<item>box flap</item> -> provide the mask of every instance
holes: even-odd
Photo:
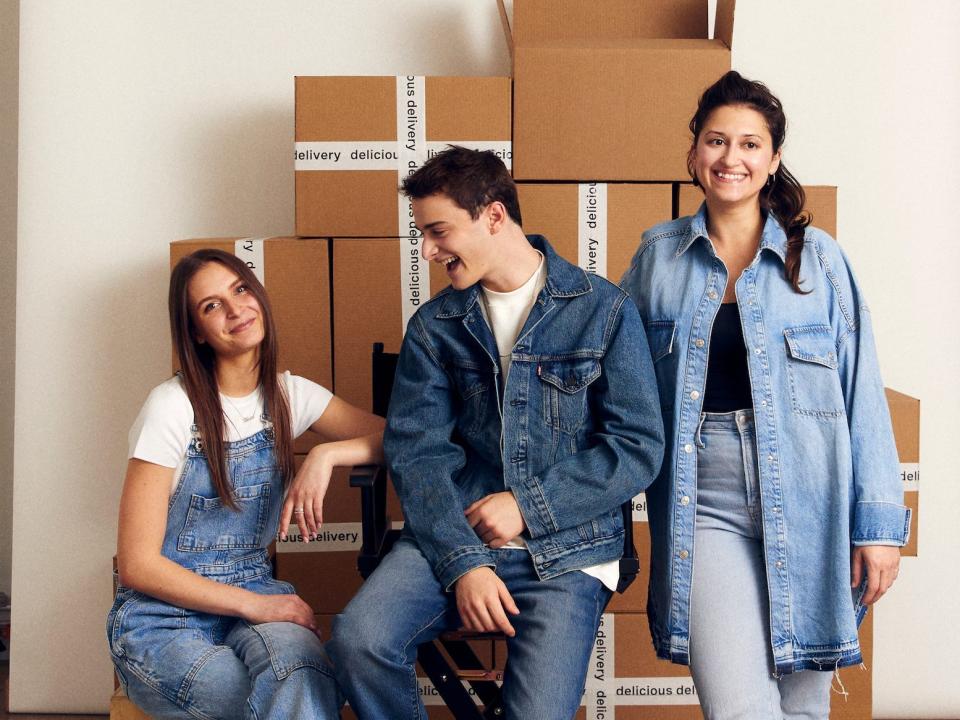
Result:
[[[578,0],[513,0],[512,26],[514,42],[522,44],[562,39],[590,40],[674,38],[679,39],[706,39],[708,34],[708,0],[595,0],[589,3]],[[503,0],[497,1],[503,8]]]
[[[733,31],[734,27],[735,0],[717,0],[714,33],[715,38],[725,43],[728,48],[732,48]]]
[[[498,11],[500,18],[502,29],[504,33],[505,39],[510,55],[512,62],[514,54],[514,43],[513,36],[510,24],[510,16],[505,5],[504,0],[497,0]]]

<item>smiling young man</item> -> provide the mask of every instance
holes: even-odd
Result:
[[[503,696],[508,718],[570,719],[580,705],[587,666],[600,616],[618,582],[623,540],[621,505],[646,487],[659,471],[664,441],[656,385],[645,335],[637,311],[623,290],[562,260],[543,237],[523,234],[515,184],[495,154],[454,147],[435,156],[402,184],[423,237],[423,257],[444,266],[451,285],[424,305],[410,321],[401,352],[384,441],[389,467],[404,510],[405,533],[334,624],[331,646],[339,683],[361,719],[425,718],[414,670],[417,645],[460,626],[479,631],[502,631],[509,637]]]

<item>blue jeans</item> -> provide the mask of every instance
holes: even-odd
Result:
[[[419,697],[415,668],[417,646],[461,625],[453,593],[445,592],[414,540],[403,536],[333,624],[332,638],[327,646],[334,663],[337,680],[354,710],[362,720],[425,719],[426,713]],[[587,668],[601,614],[612,594],[597,579],[576,570],[541,582],[535,574],[529,553],[525,550],[495,549],[496,573],[506,585],[521,613],[510,618],[517,635],[507,640],[508,656],[502,688],[507,719],[570,720],[580,706]]]
[[[127,625],[140,640],[129,644],[122,656],[113,657],[117,673],[130,699],[153,718],[251,720],[304,718],[330,720],[338,716],[342,704],[322,642],[312,631],[292,623],[280,622],[251,625],[239,619],[187,611],[133,592],[119,611],[133,620],[150,618],[150,624]]]
[[[775,678],[769,626],[768,584],[764,573],[763,544],[755,433],[752,411],[743,410],[729,413],[704,413],[697,437],[697,505],[690,631],[690,668],[706,720],[826,719],[829,715],[832,672],[808,670]]]

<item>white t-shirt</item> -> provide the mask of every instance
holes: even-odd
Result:
[[[525,283],[518,288],[508,292],[497,292],[482,286],[483,300],[481,307],[484,316],[494,335],[497,345],[501,368],[505,385],[512,359],[512,350],[540,291],[545,286],[544,259],[541,253],[540,262],[536,270]],[[605,563],[581,569],[585,573],[596,578],[612,591],[615,591],[619,580],[619,560]],[[519,536],[502,547],[522,549],[527,545]]]
[[[194,422],[194,411],[179,377],[175,376],[152,389],[129,433],[129,458],[135,458],[166,467],[175,468],[171,492],[177,487],[185,463],[187,449],[191,441],[191,427]],[[329,390],[305,378],[285,372],[282,376],[291,410],[293,439],[302,434],[323,414],[333,395]],[[225,416],[225,441],[232,442],[250,437],[264,428],[262,394],[259,389],[244,397],[236,398],[219,395]]]

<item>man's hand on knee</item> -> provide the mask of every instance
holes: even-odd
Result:
[[[527,528],[518,504],[511,491],[492,493],[471,504],[464,512],[469,523],[480,539],[493,550],[501,547],[518,536]]]
[[[455,588],[458,610],[466,629],[481,632],[502,632],[511,637],[515,635],[515,630],[509,621],[506,613],[517,615],[519,611],[504,583],[490,567],[484,566],[471,570],[457,580]]]

